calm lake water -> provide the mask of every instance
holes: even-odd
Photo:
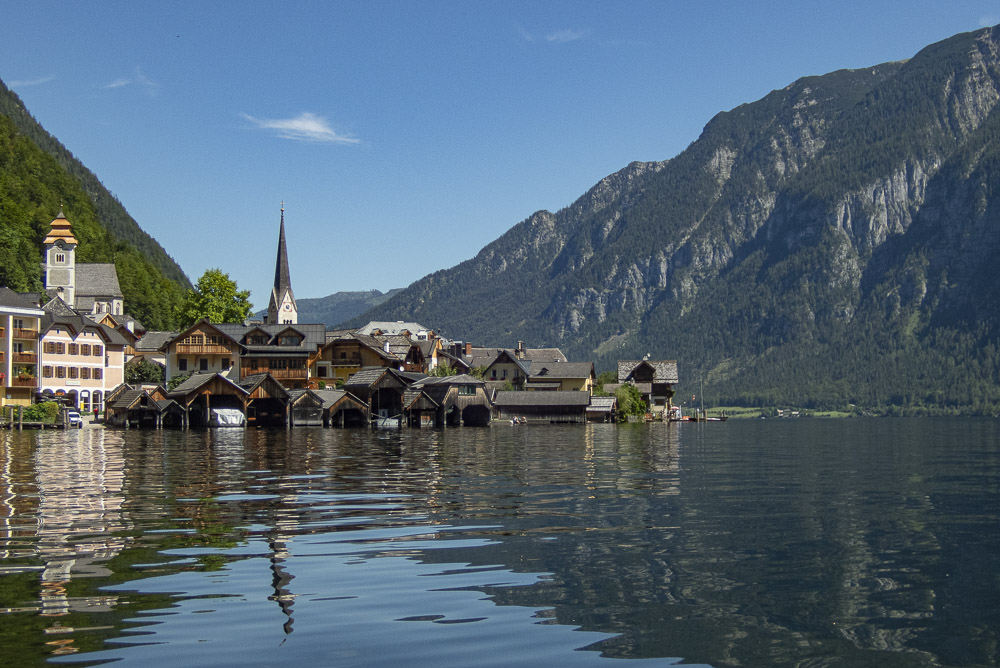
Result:
[[[1,432],[0,440],[0,664],[15,666],[59,663],[161,666],[434,666],[588,665],[835,666],[996,666],[1000,660],[1000,421],[951,419],[810,420],[802,419],[693,424],[534,426],[387,431],[316,429],[283,430]]]

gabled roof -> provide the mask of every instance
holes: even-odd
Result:
[[[114,264],[87,263],[76,264],[75,277],[76,286],[75,291],[77,300],[82,297],[111,297],[124,298],[120,287],[116,268]]]
[[[265,372],[249,375],[234,382],[227,377],[228,382],[233,382],[245,390],[247,394],[251,394],[260,386],[266,384],[269,386],[268,393],[276,392],[282,394],[286,399],[290,396],[289,391],[280,384],[270,373]]]
[[[181,383],[168,393],[170,397],[181,396],[185,396],[218,378],[224,383],[240,393],[249,394],[246,389],[235,383],[222,374],[216,373],[196,373]]]
[[[370,335],[377,330],[381,331],[385,335],[398,335],[407,330],[411,335],[415,335],[421,331],[431,331],[419,323],[399,321],[372,321],[354,331],[356,333],[366,335]]]
[[[592,396],[588,408],[588,412],[611,412],[614,408],[617,402],[616,397],[612,396],[603,397],[599,396]]]
[[[531,369],[531,380],[542,378],[563,379],[573,379],[588,378],[594,376],[594,367],[592,362],[537,362],[532,364]]]
[[[620,383],[628,381],[636,369],[644,364],[650,367],[654,370],[654,382],[661,383],[678,383],[678,369],[676,360],[619,360],[618,365],[618,379]]]
[[[42,315],[41,309],[27,297],[12,290],[3,285],[0,289],[0,310],[7,308],[34,311],[38,313],[29,314],[38,317]]]
[[[65,304],[60,298],[59,303],[52,304],[57,300],[50,301],[44,309],[47,313],[41,318],[40,331],[41,337],[55,327],[66,328],[78,334],[86,329],[94,330],[99,334],[107,345],[128,345],[126,339],[116,330],[105,325],[99,324],[73,311],[73,315],[62,315],[62,308]],[[55,313],[46,310],[51,305]]]
[[[153,352],[161,350],[162,347],[172,339],[177,336],[178,332],[168,331],[147,331],[141,338],[137,340],[134,346],[137,352]]]

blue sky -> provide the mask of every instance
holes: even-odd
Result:
[[[299,299],[345,290],[392,289],[472,257],[485,245],[540,208],[556,211],[570,204],[600,179],[633,161],[665,160],[685,149],[715,114],[761,97],[803,76],[909,58],[929,43],[1000,22],[998,0],[819,2],[378,2],[32,2],[7,3],[0,29],[0,78],[22,98],[31,113],[93,171],[195,281],[209,267],[225,271],[264,308],[272,284],[280,205],[283,200],[293,288]]]

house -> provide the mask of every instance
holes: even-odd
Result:
[[[663,360],[659,361],[644,359],[642,360],[618,361],[618,384],[632,384],[637,388],[649,407],[652,413],[662,413],[670,411],[674,389],[678,382],[678,369],[676,360]]]
[[[587,422],[614,422],[617,405],[617,401],[616,397],[612,396],[601,397],[597,396],[591,396],[590,403],[585,412]]]
[[[374,337],[346,332],[327,333],[325,343],[310,366],[310,376],[317,384],[321,381],[328,384],[344,383],[354,374],[366,367],[400,368],[400,360]]]
[[[370,336],[376,335],[385,336],[391,336],[402,335],[414,340],[427,340],[435,338],[436,335],[434,331],[419,324],[414,322],[394,321],[372,321],[364,326],[354,331],[354,333]]]
[[[39,350],[38,343],[41,320],[45,313],[38,305],[6,287],[0,287],[0,387],[3,393],[0,397],[0,406],[13,405],[29,406],[38,387],[39,365]]]
[[[470,368],[484,368],[484,377],[487,381],[510,382],[515,389],[523,389],[531,372],[532,365],[539,363],[567,362],[565,355],[557,348],[525,348],[523,341],[518,341],[516,349],[470,347],[468,357]]]
[[[524,390],[554,391],[579,391],[591,393],[596,380],[596,373],[592,362],[540,362],[531,364],[530,371]]]
[[[344,390],[319,389],[310,391],[323,400],[323,426],[362,427],[368,426],[370,415],[369,407],[365,402]]]
[[[437,414],[434,422],[435,426],[486,426],[490,423],[492,403],[484,381],[466,374],[452,376],[438,377],[427,377],[419,380],[410,386],[410,391],[420,391],[436,406]],[[423,421],[420,425],[425,425],[428,421]]]
[[[528,422],[581,423],[586,420],[587,410],[591,403],[590,393],[577,391],[550,391],[546,392],[528,391],[498,391],[494,400],[494,414],[497,419],[510,420],[525,418]]]
[[[78,406],[82,412],[104,411],[104,400],[107,394],[124,382],[124,360],[127,341],[118,331],[78,314],[60,298],[56,297],[42,308],[45,314],[40,323],[39,345],[41,349],[41,376],[38,388],[43,395],[61,397],[71,405]]]
[[[324,324],[257,324],[211,323],[205,318],[164,342],[160,348],[166,360],[166,379],[193,373],[222,373],[237,380],[265,373],[269,373],[285,387],[304,389],[309,385],[309,368],[315,361],[326,339]]]
[[[381,423],[403,420],[403,401],[406,390],[415,382],[416,378],[394,368],[378,367],[364,367],[349,378],[343,388],[369,405],[371,420],[377,420]]]

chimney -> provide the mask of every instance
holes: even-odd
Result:
[[[517,347],[515,353],[516,359],[523,359],[524,355],[524,342],[519,340],[517,343]]]
[[[465,345],[465,355],[470,356],[471,356],[472,350],[472,343],[470,342],[466,342]]]

